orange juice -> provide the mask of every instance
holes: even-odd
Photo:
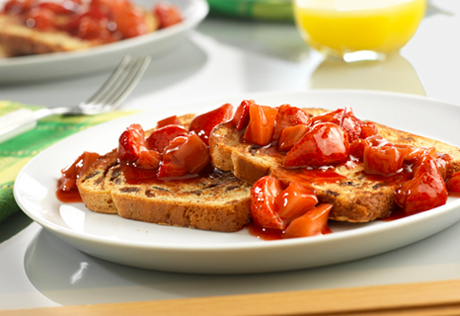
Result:
[[[398,50],[406,44],[414,34],[425,12],[426,6],[426,0],[294,0],[294,12],[297,25],[308,44],[320,51],[324,51],[333,55],[342,56],[347,52],[370,51],[385,54]]]

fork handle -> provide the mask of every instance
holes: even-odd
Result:
[[[14,137],[30,130],[36,127],[37,121],[34,115],[34,111],[27,109],[20,109],[0,116],[0,143],[1,143]]]

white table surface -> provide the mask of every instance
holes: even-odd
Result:
[[[124,105],[124,109],[158,109],[229,96],[267,91],[293,91],[313,89],[369,89],[407,93],[425,96],[460,106],[460,0],[437,0],[432,2],[427,15],[413,39],[396,55],[381,63],[345,65],[332,61],[324,61],[303,43],[293,24],[214,19],[208,18],[173,53],[153,61],[141,82]],[[197,275],[177,274],[143,270],[118,265],[83,254],[49,233],[20,213],[0,224],[0,309],[10,309],[150,300],[311,289],[334,288],[456,279],[460,278],[460,253],[457,248],[460,237],[460,222],[433,236],[406,247],[366,259],[325,267],[288,272],[252,275]],[[0,86],[0,99],[47,106],[71,105],[87,98],[104,80],[109,73],[101,73],[96,75],[50,82],[9,85]]]

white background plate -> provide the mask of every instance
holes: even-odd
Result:
[[[116,147],[119,135],[130,123],[140,123],[145,129],[154,126],[157,120],[173,114],[183,114],[216,107],[226,102],[232,102],[236,107],[243,98],[253,98],[259,103],[276,106],[286,103],[303,107],[321,107],[331,109],[350,105],[358,117],[434,138],[459,146],[460,137],[452,130],[460,125],[460,107],[424,98],[400,94],[378,93],[359,91],[324,91],[253,94],[248,97],[232,98],[174,109],[138,114],[104,124],[71,136],[44,151],[27,164],[17,177],[14,188],[15,197],[19,205],[27,215],[57,236],[84,252],[106,260],[136,267],[166,271],[196,273],[250,273],[278,271],[306,268],[338,263],[374,255],[404,246],[434,234],[460,220],[460,200],[451,198],[446,205],[426,212],[390,222],[377,221],[366,224],[331,224],[334,233],[328,235],[277,241],[263,241],[249,235],[246,229],[236,233],[223,233],[164,226],[123,219],[115,215],[98,214],[85,209],[82,203],[70,204],[60,203],[55,196],[56,182],[60,175],[60,169],[70,163],[84,151],[95,151],[102,154]]]
[[[184,19],[182,23],[142,36],[81,51],[48,54],[8,58],[0,58],[0,83],[10,83],[53,79],[63,77],[75,76],[111,68],[118,64],[125,55],[130,54],[136,56],[142,56],[149,55],[157,57],[167,53],[183,40],[186,33],[197,25],[207,14],[209,9],[206,0],[171,0],[167,2],[177,5],[181,9]],[[152,1],[144,0],[139,0],[134,2],[148,9],[152,9]],[[4,1],[0,0],[1,8]]]

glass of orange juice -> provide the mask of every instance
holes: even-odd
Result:
[[[342,58],[346,61],[369,59],[384,59],[386,55],[399,50],[409,41],[416,31],[424,15],[426,8],[426,0],[293,0],[294,13],[296,24],[306,42],[312,47],[321,52]]]

